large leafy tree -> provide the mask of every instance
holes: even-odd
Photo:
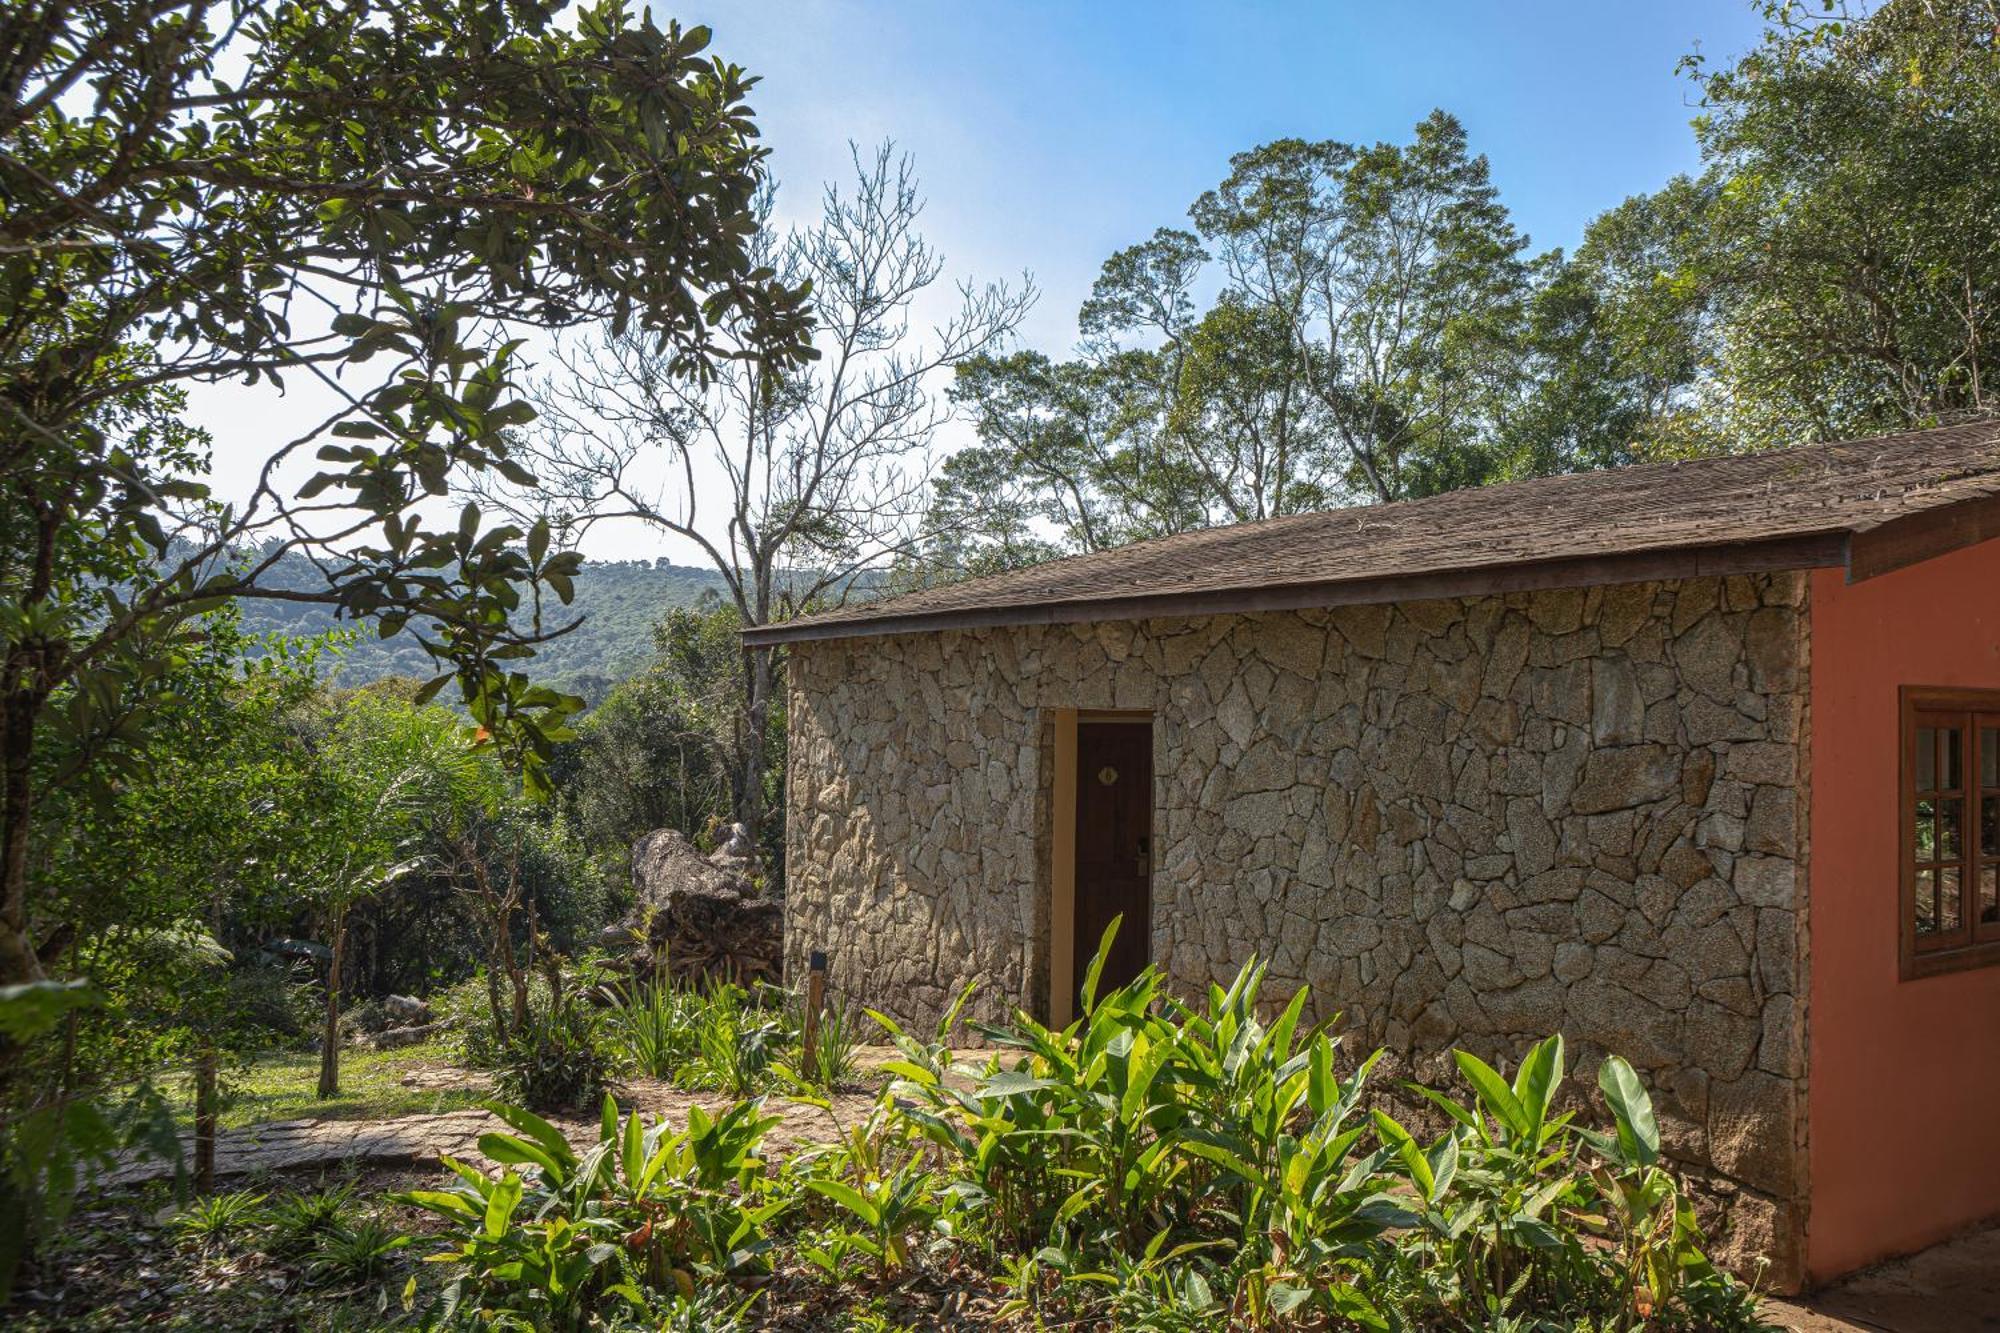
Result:
[[[148,738],[143,769],[101,764],[89,751],[58,741],[42,747],[38,779],[45,795],[38,809],[31,859],[51,933],[41,943],[65,973],[96,979],[108,1001],[43,1084],[65,1087],[128,1071],[194,1044],[227,1045],[238,1033],[212,969],[187,965],[261,935],[286,912],[301,823],[312,811],[310,772],[293,720],[315,691],[315,645],[247,641],[226,607],[201,619],[199,644],[170,664],[158,687],[165,707]]]
[[[1653,195],[1634,196],[1593,220],[1574,256],[1549,255],[1540,263],[1523,339],[1527,388],[1521,401],[1504,419],[1495,441],[1510,475],[1543,475],[1715,452],[1730,447],[1725,425],[1704,386],[1714,380],[1713,315],[1689,296],[1688,280],[1680,275],[1700,243],[1713,189],[1682,177]]]
[[[1763,40],[1738,62],[1721,67],[1687,61],[1703,105],[1695,126],[1705,170],[1598,218],[1579,254],[1593,305],[1589,337],[1612,373],[1603,380],[1643,450],[1668,454],[1845,437],[1991,414],[2000,401],[2000,68],[2000,5],[1990,0],[1892,0],[1878,6],[1769,0]]]
[[[803,293],[759,266],[750,248],[761,168],[741,69],[704,54],[708,33],[636,20],[614,0],[575,13],[550,0],[489,4],[457,0],[24,0],[0,12],[0,713],[0,984],[42,976],[27,857],[39,750],[53,728],[99,757],[142,749],[164,665],[193,641],[192,617],[236,597],[314,601],[416,633],[492,740],[534,771],[574,703],[530,684],[513,663],[558,628],[542,607],[567,598],[576,556],[551,550],[546,532],[486,524],[474,506],[441,523],[437,504],[456,484],[490,471],[529,482],[504,433],[533,414],[512,389],[518,330],[603,320],[649,342],[671,374],[705,375],[721,360],[777,364],[806,354]],[[202,480],[204,442],[179,424],[185,385],[223,381],[321,384],[334,405],[319,419],[274,421],[251,493],[233,505],[213,500]],[[273,587],[264,577],[287,552],[308,553],[322,576],[318,587]]]
[[[1695,72],[1706,106],[1696,127],[1713,182],[1695,278],[1718,305],[1720,374],[1746,437],[1835,436],[1929,422],[2000,406],[2000,36],[2000,7],[1991,0],[1895,0],[1864,16],[1789,1],[1766,5],[1769,26],[1761,46],[1732,68]]]
[[[1364,146],[1286,138],[1235,156],[1228,177],[1191,206],[1192,230],[1168,228],[1108,259],[1080,315],[1081,345],[1067,362],[1031,352],[975,359],[961,368],[955,392],[977,428],[981,443],[952,457],[935,493],[940,508],[963,521],[939,526],[957,542],[931,551],[934,560],[976,568],[1062,549],[1100,549],[1132,538],[1317,509],[1354,498],[1396,500],[1491,478],[1505,461],[1494,441],[1521,396],[1528,358],[1523,346],[1535,271],[1480,158],[1471,153],[1460,124],[1440,111],[1420,122],[1408,143]]]

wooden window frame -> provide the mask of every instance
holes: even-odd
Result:
[[[2000,846],[1988,854],[1982,842],[1982,800],[1989,795],[2000,801],[2000,788],[1982,782],[1982,731],[2000,728],[2000,691],[1906,686],[1900,690],[1900,753],[1897,818],[1899,867],[1898,931],[1901,978],[1910,980],[2000,964],[2000,923],[1979,920],[1980,872],[1990,865],[2000,874]],[[1938,932],[1920,942],[1915,926],[1916,886],[1918,873],[1916,804],[1918,796],[1917,749],[1920,720],[1962,727],[1964,736],[1958,786],[1952,790],[1934,789],[1938,797],[1963,801],[1957,862],[1931,860],[1925,866],[1959,869],[1959,927],[1950,933]]]

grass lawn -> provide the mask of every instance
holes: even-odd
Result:
[[[292,1119],[379,1119],[416,1114],[431,1114],[474,1106],[492,1094],[481,1082],[460,1087],[406,1086],[401,1080],[412,1071],[434,1071],[451,1063],[445,1050],[436,1042],[389,1050],[343,1049],[340,1062],[340,1094],[324,1101],[315,1096],[320,1058],[313,1052],[288,1053],[261,1059],[242,1071],[223,1073],[223,1103],[219,1122],[225,1128]],[[177,1118],[192,1123],[193,1088],[190,1080],[168,1090]]]

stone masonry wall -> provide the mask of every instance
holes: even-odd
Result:
[[[831,948],[833,989],[926,1027],[965,980],[981,982],[975,1016],[1046,1007],[1050,708],[1153,709],[1156,782],[1153,957],[1181,987],[1225,979],[1254,951],[1271,962],[1270,995],[1309,983],[1321,1012],[1340,1011],[1350,1053],[1385,1045],[1404,1068],[1432,1077],[1453,1043],[1502,1060],[1549,1032],[1563,1030],[1583,1074],[1607,1048],[1630,1058],[1653,1086],[1671,1152],[1708,1179],[1731,1216],[1725,1253],[1770,1255],[1779,1282],[1796,1268],[1804,1192],[1803,876],[1804,578],[1783,574],[1240,616],[970,631],[797,644],[791,656],[787,960],[795,975],[809,948]]]

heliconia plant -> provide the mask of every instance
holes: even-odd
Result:
[[[712,1114],[694,1107],[679,1132],[605,1105],[596,1145],[580,1152],[554,1127],[525,1111],[494,1107],[510,1128],[480,1140],[499,1178],[453,1163],[457,1187],[403,1196],[450,1222],[443,1320],[575,1328],[608,1301],[637,1318],[670,1297],[689,1309],[722,1291],[752,1302],[782,1256],[832,1286],[884,1291],[936,1260],[980,1265],[1007,1292],[997,1314],[1033,1323],[1156,1329],[1409,1330],[1447,1328],[1639,1330],[1756,1328],[1754,1294],[1709,1263],[1687,1194],[1662,1158],[1658,1123],[1638,1072],[1614,1054],[1595,1073],[1609,1128],[1581,1127],[1587,1103],[1569,1084],[1562,1036],[1534,1043],[1508,1073],[1469,1051],[1452,1051],[1455,1087],[1374,1083],[1382,1053],[1346,1062],[1329,1020],[1313,1022],[1305,991],[1267,1002],[1265,967],[1253,959],[1228,983],[1178,998],[1155,969],[1108,991],[1099,986],[1115,922],[1083,978],[1077,1019],[1058,1030],[1026,1016],[980,1030],[992,1050],[964,1059],[952,1047],[969,988],[922,1039],[875,1015],[898,1054],[870,1111],[782,1163],[766,1163],[760,1143],[777,1119],[749,1100]],[[835,1102],[798,1078],[796,1098],[839,1120]]]

